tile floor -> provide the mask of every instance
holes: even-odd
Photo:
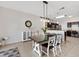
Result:
[[[62,54],[58,56],[61,57],[79,57],[79,38],[69,37],[67,37],[67,39],[66,43],[63,43],[62,48]],[[34,52],[32,50],[32,41],[27,41],[29,42],[22,42],[18,43],[5,46],[0,48],[0,50],[10,49],[11,48],[18,47],[19,51],[21,55],[21,57],[38,57],[38,55]],[[54,54],[50,53],[50,57],[53,57],[53,55]]]

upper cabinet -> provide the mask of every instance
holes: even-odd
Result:
[[[67,25],[68,28],[72,28],[73,25],[77,25],[78,28],[79,26],[79,22],[68,22]]]
[[[52,23],[48,22],[47,24],[47,28],[50,30],[61,30],[61,26],[60,25],[56,23]]]
[[[72,27],[72,23],[67,23],[67,27],[70,28]]]

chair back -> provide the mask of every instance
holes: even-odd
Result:
[[[56,40],[56,35],[52,35],[54,36],[49,37],[48,45],[51,46],[55,46],[56,42],[55,38]]]
[[[57,34],[56,37],[56,44],[59,43],[63,42],[62,41],[62,34]]]

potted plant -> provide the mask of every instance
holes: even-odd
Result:
[[[42,29],[45,34],[46,33],[47,27],[43,28]]]
[[[47,27],[43,28],[42,29],[44,33],[45,34],[46,33],[47,29]],[[47,36],[45,35],[45,41],[46,39],[47,41]]]

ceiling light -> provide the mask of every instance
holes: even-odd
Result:
[[[69,16],[70,19],[72,16]]]
[[[49,20],[45,19],[41,19],[42,22],[51,22]]]
[[[64,15],[60,15],[62,16],[58,16],[55,18],[62,18],[66,16]]]

